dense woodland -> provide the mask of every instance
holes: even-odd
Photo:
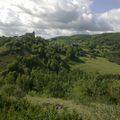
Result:
[[[0,120],[22,120],[23,116],[25,120],[84,120],[91,119],[89,118],[85,118],[75,112],[70,113],[64,110],[60,113],[56,109],[54,105],[51,107],[47,106],[47,109],[37,105],[30,104],[25,98],[27,96],[34,96],[54,98],[60,98],[66,100],[72,100],[77,104],[81,103],[88,106],[92,103],[96,103],[115,106],[120,106],[120,73],[106,73],[102,74],[98,71],[91,73],[84,71],[78,67],[74,67],[74,63],[77,65],[81,64],[85,64],[87,62],[82,58],[86,58],[91,60],[100,58],[104,58],[111,63],[120,66],[120,33],[113,33],[97,35],[79,35],[58,37],[50,39],[45,39],[41,37],[35,37],[35,32],[31,33],[27,33],[23,36],[7,37],[0,37],[0,112]],[[119,113],[116,112],[116,119],[120,117]]]

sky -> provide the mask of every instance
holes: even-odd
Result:
[[[78,34],[92,34],[108,32],[120,32],[120,0],[0,0],[0,36],[12,36],[25,34],[26,32],[30,32],[35,31],[36,35],[38,35],[47,38],[58,36]]]
[[[99,13],[105,12],[113,9],[119,9],[120,7],[120,0],[94,0],[93,2],[95,3],[92,5],[92,9],[95,14],[96,12]]]

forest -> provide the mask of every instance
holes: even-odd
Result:
[[[78,35],[57,37],[49,39],[45,39],[39,36],[35,36],[35,32],[31,33],[27,33],[21,36],[7,37],[4,36],[0,37],[0,120],[24,120],[45,120],[120,120],[120,33],[108,33],[92,35]]]

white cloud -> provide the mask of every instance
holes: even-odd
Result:
[[[118,31],[120,31],[120,9],[115,9],[111,10],[102,14],[101,15],[101,16],[106,22],[112,26],[113,30],[117,32]]]
[[[2,35],[6,35],[23,34],[27,32],[35,31],[38,35],[41,35],[46,37],[50,37],[58,35],[66,35],[84,33],[89,33],[113,31],[120,31],[120,11],[119,9],[115,10],[112,10],[105,13],[99,14],[93,14],[91,10],[91,8],[92,0],[0,0],[0,34]]]

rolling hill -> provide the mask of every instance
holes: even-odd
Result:
[[[33,111],[38,111],[45,117],[54,120],[56,117],[70,120],[76,117],[76,120],[119,120],[120,116],[119,112],[120,110],[120,33],[110,33],[94,35],[83,35],[63,36],[49,39],[45,39],[40,37],[35,37],[35,34],[31,33],[26,34],[21,36],[9,37],[0,37],[0,102],[1,117],[6,115],[12,118],[24,116],[28,117],[39,116],[39,115]],[[6,107],[7,104],[10,107]],[[63,114],[59,113],[63,112]]]

